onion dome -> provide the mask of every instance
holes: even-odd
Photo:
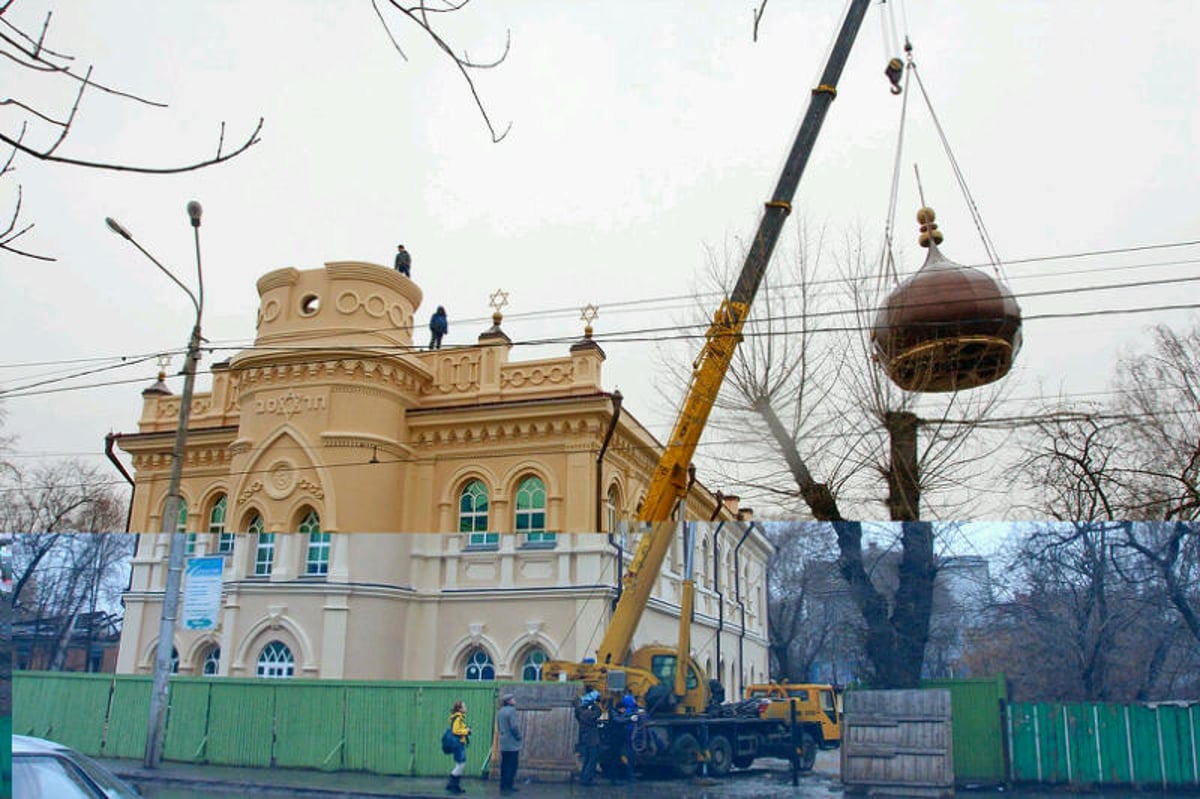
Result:
[[[1007,375],[1021,346],[1021,311],[1008,288],[982,271],[949,261],[937,248],[943,237],[934,222],[935,214],[929,207],[918,211],[921,245],[929,249],[925,264],[891,293],[876,317],[871,335],[875,357],[895,384],[908,391],[941,392],[969,389],[995,381]]]

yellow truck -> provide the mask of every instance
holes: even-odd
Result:
[[[815,739],[819,748],[830,749],[839,747],[841,739],[841,716],[838,696],[830,684],[763,683],[746,686],[745,699],[761,701],[760,715],[765,718],[792,721],[792,709],[795,708],[795,723],[802,725]]]

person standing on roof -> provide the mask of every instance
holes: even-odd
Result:
[[[448,320],[446,312],[443,306],[438,306],[430,321],[429,325],[431,332],[431,340],[429,346],[430,350],[440,349],[443,336],[448,332]]]
[[[411,256],[403,244],[399,244],[394,263],[394,269],[407,277],[411,277],[411,265],[412,261]]]

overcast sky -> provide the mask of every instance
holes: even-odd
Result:
[[[579,306],[599,305],[596,334],[608,354],[604,388],[622,390],[628,410],[662,436],[676,408],[656,393],[654,343],[605,341],[605,337],[677,321],[686,303],[628,303],[689,294],[705,267],[706,251],[752,237],[844,9],[840,0],[772,0],[754,42],[751,1],[618,3],[581,0],[478,0],[440,22],[448,42],[482,61],[499,54],[510,31],[512,52],[500,67],[476,75],[479,94],[506,140],[494,145],[459,73],[420,30],[394,13],[386,15],[408,60],[395,52],[368,2],[20,2],[5,16],[30,31],[54,8],[47,44],[95,67],[94,79],[169,104],[165,110],[88,92],[61,155],[158,166],[211,156],[223,119],[228,147],[265,118],[261,143],[230,163],[170,178],[127,175],[17,160],[18,171],[0,185],[6,204],[23,185],[24,247],[57,258],[48,264],[0,253],[0,386],[8,389],[185,345],[193,312],[184,294],[103,224],[111,214],[187,283],[196,273],[186,201],[204,204],[205,334],[224,359],[253,338],[259,275],[280,267],[316,268],[328,260],[366,260],[390,266],[397,242],[407,243],[425,299],[421,321],[440,303],[450,311],[449,344],[471,343],[488,322],[488,294],[501,287],[510,293],[506,330],[515,341],[580,335]],[[932,100],[1017,294],[1140,281],[1197,278],[1200,246],[1152,249],[1121,256],[1019,263],[1023,259],[1198,240],[1200,74],[1194,46],[1200,3],[1157,0],[908,0],[892,6],[901,35],[907,31]],[[839,232],[863,229],[873,242],[885,222],[900,102],[888,92],[883,11],[870,11],[796,199],[797,217]],[[1195,303],[1195,282],[1173,282],[1142,289],[1024,296],[1025,346],[1012,377],[1014,398],[1033,398],[1043,387],[1075,396],[1104,390],[1114,357],[1156,322],[1183,323],[1194,310],[1038,320],[1043,314]],[[19,463],[66,455],[99,458],[107,431],[135,432],[143,389],[157,372],[153,361],[46,386],[51,392],[3,400]],[[911,164],[919,160],[926,198],[938,210],[948,258],[978,264],[985,254],[923,108],[913,105],[900,187],[897,228],[913,270],[916,196]],[[5,93],[63,115],[73,98],[5,62],[0,68]],[[565,344],[516,348],[514,359],[566,352]],[[0,125],[14,136],[23,117],[10,106],[0,109]],[[34,124],[26,138],[45,143],[50,132]]]

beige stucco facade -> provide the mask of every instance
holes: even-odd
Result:
[[[176,633],[180,673],[201,673],[206,663],[219,675],[254,676],[272,642],[284,645],[291,660],[285,671],[296,677],[374,679],[521,678],[540,657],[584,658],[594,651],[609,615],[622,561],[627,565],[638,535],[626,534],[661,447],[627,410],[620,411],[603,457],[597,462],[617,406],[600,381],[604,352],[584,337],[555,358],[516,361],[499,316],[469,344],[426,350],[413,342],[421,289],[401,273],[369,263],[337,262],[315,270],[277,269],[257,281],[260,298],[255,345],[212,369],[212,388],[193,397],[181,492],[187,504],[186,530],[196,530],[192,554],[219,554],[225,560],[219,630]],[[765,566],[770,546],[726,504],[698,536],[696,656],[715,669],[719,618],[722,676],[730,690],[766,675]],[[136,469],[131,530],[160,531],[179,399],[158,385],[146,391],[138,432],[116,437]],[[165,577],[167,537],[147,531],[140,538],[129,589],[118,671],[147,673],[152,667]],[[683,557],[674,547],[634,643],[674,642]],[[687,497],[687,519],[711,519],[719,501],[698,483]],[[724,601],[713,590],[715,569]],[[719,564],[712,564],[714,532]]]

